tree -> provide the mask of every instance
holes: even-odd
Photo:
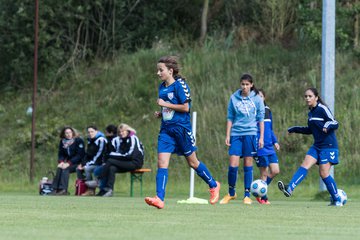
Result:
[[[207,19],[209,7],[209,0],[204,0],[202,13],[201,22],[201,29],[200,40],[200,44],[203,44],[204,41],[206,36],[207,30]]]

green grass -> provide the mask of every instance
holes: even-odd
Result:
[[[255,203],[250,206],[245,206],[240,200],[236,200],[227,205],[197,205],[177,204],[177,200],[184,199],[167,197],[165,208],[160,210],[147,206],[141,197],[132,198],[118,195],[111,198],[63,196],[39,196],[34,194],[14,193],[0,193],[0,233],[0,239],[38,239],[135,239],[276,239],[358,239],[360,232],[358,225],[358,218],[360,214],[360,202],[351,199],[343,208],[329,207],[325,201],[315,201],[308,198],[294,197],[290,199],[280,196],[272,199],[271,205],[265,206]]]

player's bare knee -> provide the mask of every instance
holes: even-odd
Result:
[[[319,171],[320,175],[320,177],[323,179],[329,176],[329,172],[325,171],[321,171],[320,169],[320,173]]]
[[[273,177],[274,177],[280,173],[280,169],[274,169],[276,170],[272,171]]]

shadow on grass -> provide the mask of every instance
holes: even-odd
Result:
[[[328,192],[326,191],[322,191],[317,193],[316,193],[312,199],[310,200],[315,201],[329,201],[330,196]]]

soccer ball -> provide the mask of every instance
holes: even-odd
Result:
[[[257,179],[251,183],[251,187],[250,190],[253,195],[253,196],[258,197],[262,197],[266,195],[267,193],[267,187],[268,187],[266,182],[260,179]]]
[[[340,195],[341,202],[344,206],[345,205],[347,201],[347,195],[345,191],[341,189],[337,189],[338,191],[339,197]]]

